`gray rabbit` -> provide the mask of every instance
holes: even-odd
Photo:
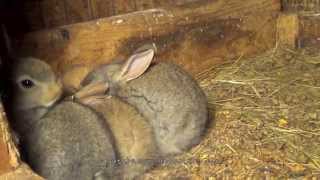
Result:
[[[49,65],[38,59],[32,58],[26,58],[20,60],[13,71],[12,77],[13,83],[13,118],[16,129],[21,136],[22,148],[25,153],[27,161],[33,169],[40,175],[50,180],[76,180],[109,179],[115,179],[120,176],[117,174],[113,163],[117,157],[114,149],[112,137],[105,121],[89,108],[75,102],[63,101],[57,104],[57,101],[61,98],[62,88],[60,81],[51,69]]]
[[[180,153],[199,143],[207,121],[208,117],[207,101],[205,95],[195,80],[185,71],[177,65],[169,63],[160,63],[151,65],[155,52],[154,46],[146,45],[140,48],[123,63],[115,63],[101,66],[89,73],[87,77],[81,82],[84,87],[89,84],[105,84],[109,89],[108,93],[112,95],[117,96],[126,101],[138,109],[140,113],[148,119],[153,127],[158,145],[163,155],[176,154]]]

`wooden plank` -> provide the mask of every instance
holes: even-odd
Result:
[[[299,38],[298,43],[299,41],[299,47],[303,48],[304,47],[314,47],[319,48],[320,46],[320,17],[316,16],[300,16],[299,19],[300,31]]]
[[[29,31],[30,33],[30,27],[29,29],[28,24],[25,19],[23,4],[21,1],[21,3],[16,1],[6,1],[7,3],[7,5],[1,8],[0,11],[0,20],[2,24],[6,25],[11,35],[12,34],[17,34],[21,32],[24,32]]]
[[[109,17],[113,15],[117,15],[131,12],[149,9],[154,8],[163,8],[185,6],[192,6],[210,2],[209,0],[140,0],[35,0],[31,1],[26,1],[21,3],[24,7],[23,12],[26,12],[27,19],[26,23],[29,24],[27,31],[34,30],[38,30],[44,28],[50,28],[58,26],[63,25],[81,22],[98,18]]]
[[[43,16],[43,20],[46,28],[51,28],[53,27],[67,24],[66,13],[65,5],[64,1],[60,0],[44,0],[42,1],[41,2],[41,7]]]
[[[0,104],[0,158],[0,175],[11,171],[18,167],[19,163],[19,155],[16,148],[13,143],[11,137],[8,124],[2,103],[1,101]]]
[[[11,171],[2,175],[0,175],[0,179],[3,180],[43,180],[45,179],[35,174],[27,165],[23,163],[18,168],[13,171]]]
[[[185,6],[196,5],[210,2],[207,0],[175,0],[174,2],[173,0],[173,4],[179,6]]]
[[[85,0],[64,0],[65,2],[66,19],[67,23],[68,24],[80,22],[86,21],[92,19],[91,15],[90,2],[91,1]]]
[[[277,37],[278,37],[277,41],[280,45],[284,45],[292,48],[296,48],[297,46],[299,33],[300,31],[299,18],[297,14],[282,14],[278,17],[277,26]]]
[[[299,12],[303,13],[310,12],[320,12],[320,0],[282,0],[282,7],[283,11],[288,12]]]
[[[136,11],[138,11],[145,10],[157,7],[155,6],[154,5],[153,0],[135,0],[136,8],[135,7]]]
[[[158,7],[156,8],[163,7],[190,7],[188,8],[194,7],[192,8],[199,6],[209,3],[212,3],[212,0],[153,0],[154,7]]]
[[[297,37],[296,38],[296,47],[299,48],[312,47],[319,48],[320,46],[320,18],[318,17],[320,12],[320,0],[282,0],[282,8],[284,12],[293,13],[297,14],[298,18],[298,23],[299,33]],[[288,32],[288,34],[292,34],[292,29],[290,33],[290,28],[287,28]],[[288,35],[284,34],[283,33],[284,37],[286,36],[289,37]]]
[[[4,132],[0,129],[0,158],[1,156],[0,161],[0,175],[8,172],[12,170],[13,168],[10,164],[10,158],[8,152],[7,144],[3,141],[4,137]]]
[[[92,17],[95,18],[107,17],[111,16],[115,14],[114,7],[114,1],[110,0],[106,1],[107,0],[91,0],[91,5]]]
[[[22,3],[23,8],[22,9],[23,14],[27,24],[27,27],[29,31],[41,29],[46,27],[45,26],[42,12],[40,0],[36,0],[34,1],[26,1]]]
[[[174,4],[174,0],[153,0],[153,2],[154,6],[158,8],[169,7],[173,5]]]
[[[53,29],[26,34],[16,45],[22,55],[32,55],[44,59],[50,63],[59,71],[71,64],[85,64],[89,66],[94,66],[98,64],[109,62],[116,57],[126,57],[137,47],[146,42],[155,42],[159,49],[158,59],[175,62],[182,65],[192,73],[196,73],[219,63],[226,62],[226,60],[236,59],[243,55],[252,55],[261,52],[274,46],[276,37],[276,18],[280,8],[280,2],[277,0],[248,0],[244,3],[237,0],[229,0],[227,4],[225,1],[215,1],[196,8],[179,8],[142,11],[120,16],[111,17],[85,23],[76,24]]]
[[[132,12],[136,10],[136,5],[134,0],[115,0],[114,2],[115,14],[122,14]]]

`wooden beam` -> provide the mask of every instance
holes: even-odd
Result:
[[[8,152],[8,148],[6,142],[4,142],[4,133],[2,129],[0,129],[0,158],[1,156],[0,163],[0,175],[5,173],[8,172],[14,168],[10,165],[10,157]]]
[[[40,177],[41,176],[35,174],[26,164],[21,164],[18,168],[14,170],[9,172],[2,175],[0,175],[0,179],[3,180],[44,180],[44,178]]]
[[[26,28],[29,30],[37,30],[42,28],[45,26],[44,21],[42,9],[40,0],[36,0],[34,1],[30,1],[27,3],[25,2],[20,4],[23,6],[22,10],[27,26]]]
[[[278,17],[277,26],[277,43],[280,45],[284,45],[291,48],[300,48],[311,47],[319,49],[320,47],[320,18],[317,13],[313,14],[289,13],[283,13]]]
[[[278,19],[277,27],[278,29],[278,40],[279,44],[288,45],[293,48],[315,47],[318,48],[320,47],[320,20],[319,16],[320,10],[320,0],[281,0],[283,13]]]
[[[65,2],[62,0],[43,0],[42,2],[41,0],[42,17],[46,28],[47,27],[52,27],[63,24],[66,24],[67,21],[66,16],[67,16],[66,11]]]
[[[12,141],[12,137],[10,133],[8,122],[5,115],[3,106],[1,102],[0,103],[0,158],[0,175],[11,171],[18,167],[20,164],[19,155],[16,148],[14,143]]]
[[[188,70],[193,73],[199,72],[211,66],[245,55],[252,55],[261,52],[274,46],[276,37],[276,18],[280,8],[280,0],[248,0],[244,1],[232,0],[227,1],[213,1],[209,3],[192,3],[192,5],[169,9],[154,9],[101,19],[84,23],[75,24],[58,28],[30,33],[21,38],[16,41],[16,46],[20,51],[20,55],[32,55],[43,59],[51,63],[56,70],[60,71],[71,64],[85,64],[89,66],[94,66],[103,63],[109,62],[116,57],[126,57],[137,47],[146,42],[155,42],[159,49],[158,59],[166,61],[173,61],[184,66]]]
[[[292,48],[296,48],[298,44],[299,32],[300,25],[299,22],[299,18],[297,14],[282,14],[278,17],[277,26],[277,37],[278,37],[277,41],[280,45],[284,45]]]
[[[91,13],[93,18],[95,19],[101,17],[108,17],[114,15],[113,4],[114,2],[110,0],[109,1],[103,0],[89,0],[91,4]]]
[[[299,21],[300,29],[298,43],[299,41],[299,47],[314,47],[319,48],[320,46],[320,17],[316,16],[318,15],[312,16],[306,16],[300,15],[299,17]]]
[[[92,18],[91,15],[90,3],[89,1],[79,0],[74,0],[70,2],[69,0],[65,0],[64,3],[65,1],[66,20],[65,24],[69,24],[74,23],[86,21],[91,19]]]
[[[117,14],[121,14],[135,11],[136,9],[135,1],[133,0],[117,0],[113,1],[114,3],[114,9],[116,13]]]
[[[318,0],[282,0],[282,7],[283,11],[288,12],[297,12],[301,13],[312,12],[320,12],[320,1]]]

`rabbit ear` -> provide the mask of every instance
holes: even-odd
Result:
[[[85,86],[84,87],[74,94],[74,98],[80,99],[92,96],[96,96],[98,95],[102,96],[105,95],[105,94],[109,88],[109,84],[105,82],[94,82]]]
[[[125,81],[129,81],[139,77],[141,75],[147,70],[150,65],[155,53],[155,50],[153,49],[147,49],[140,51],[136,52],[130,57],[129,58],[121,68],[120,79]]]

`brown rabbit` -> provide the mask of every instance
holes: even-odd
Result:
[[[118,97],[132,105],[150,122],[153,128],[158,146],[163,155],[170,154],[175,154],[180,153],[199,143],[207,121],[208,117],[207,101],[205,95],[195,80],[185,71],[177,65],[169,63],[162,63],[150,65],[155,53],[155,46],[147,45],[140,48],[123,63],[115,63],[101,66],[88,74],[82,83],[83,86],[89,85],[95,83],[100,85],[104,83],[109,87],[108,93]]]
[[[152,127],[146,119],[132,106],[123,101],[117,97],[106,96],[98,97],[100,99],[97,99],[93,96],[85,99],[79,99],[83,102],[91,107],[98,112],[102,114],[110,128],[113,135],[115,139],[115,143],[120,155],[120,163],[122,166],[124,179],[133,179],[138,177],[148,170],[154,165],[156,161],[159,156],[159,152],[155,141]]]
[[[15,128],[18,132],[21,138],[21,146],[27,161],[34,171],[49,180],[74,180],[113,179],[120,178],[117,173],[117,177],[113,177],[114,173],[118,171],[113,168],[113,162],[117,158],[113,143],[113,138],[104,120],[99,115],[89,108],[76,102],[63,101],[58,103],[62,93],[62,87],[60,81],[51,69],[49,65],[38,59],[32,58],[21,59],[14,67],[12,76],[13,94],[13,117]],[[104,174],[102,178],[101,174]]]
[[[78,97],[78,100],[82,103],[89,106],[101,114],[102,114],[110,128],[115,138],[115,143],[120,155],[120,163],[122,166],[124,179],[132,179],[138,177],[152,167],[156,163],[156,158],[160,157],[159,150],[157,149],[152,128],[148,121],[132,106],[117,97],[104,95],[100,96],[95,96],[95,94],[102,94],[109,88],[103,84],[98,89],[93,89],[90,87],[99,87],[90,84],[85,86],[85,90],[81,89],[81,92],[85,92],[85,98]],[[85,74],[86,66],[77,65],[72,68],[70,72],[64,73],[63,79],[69,81],[64,81],[64,86],[69,87],[73,87],[71,91],[80,90],[81,86],[78,80]]]

